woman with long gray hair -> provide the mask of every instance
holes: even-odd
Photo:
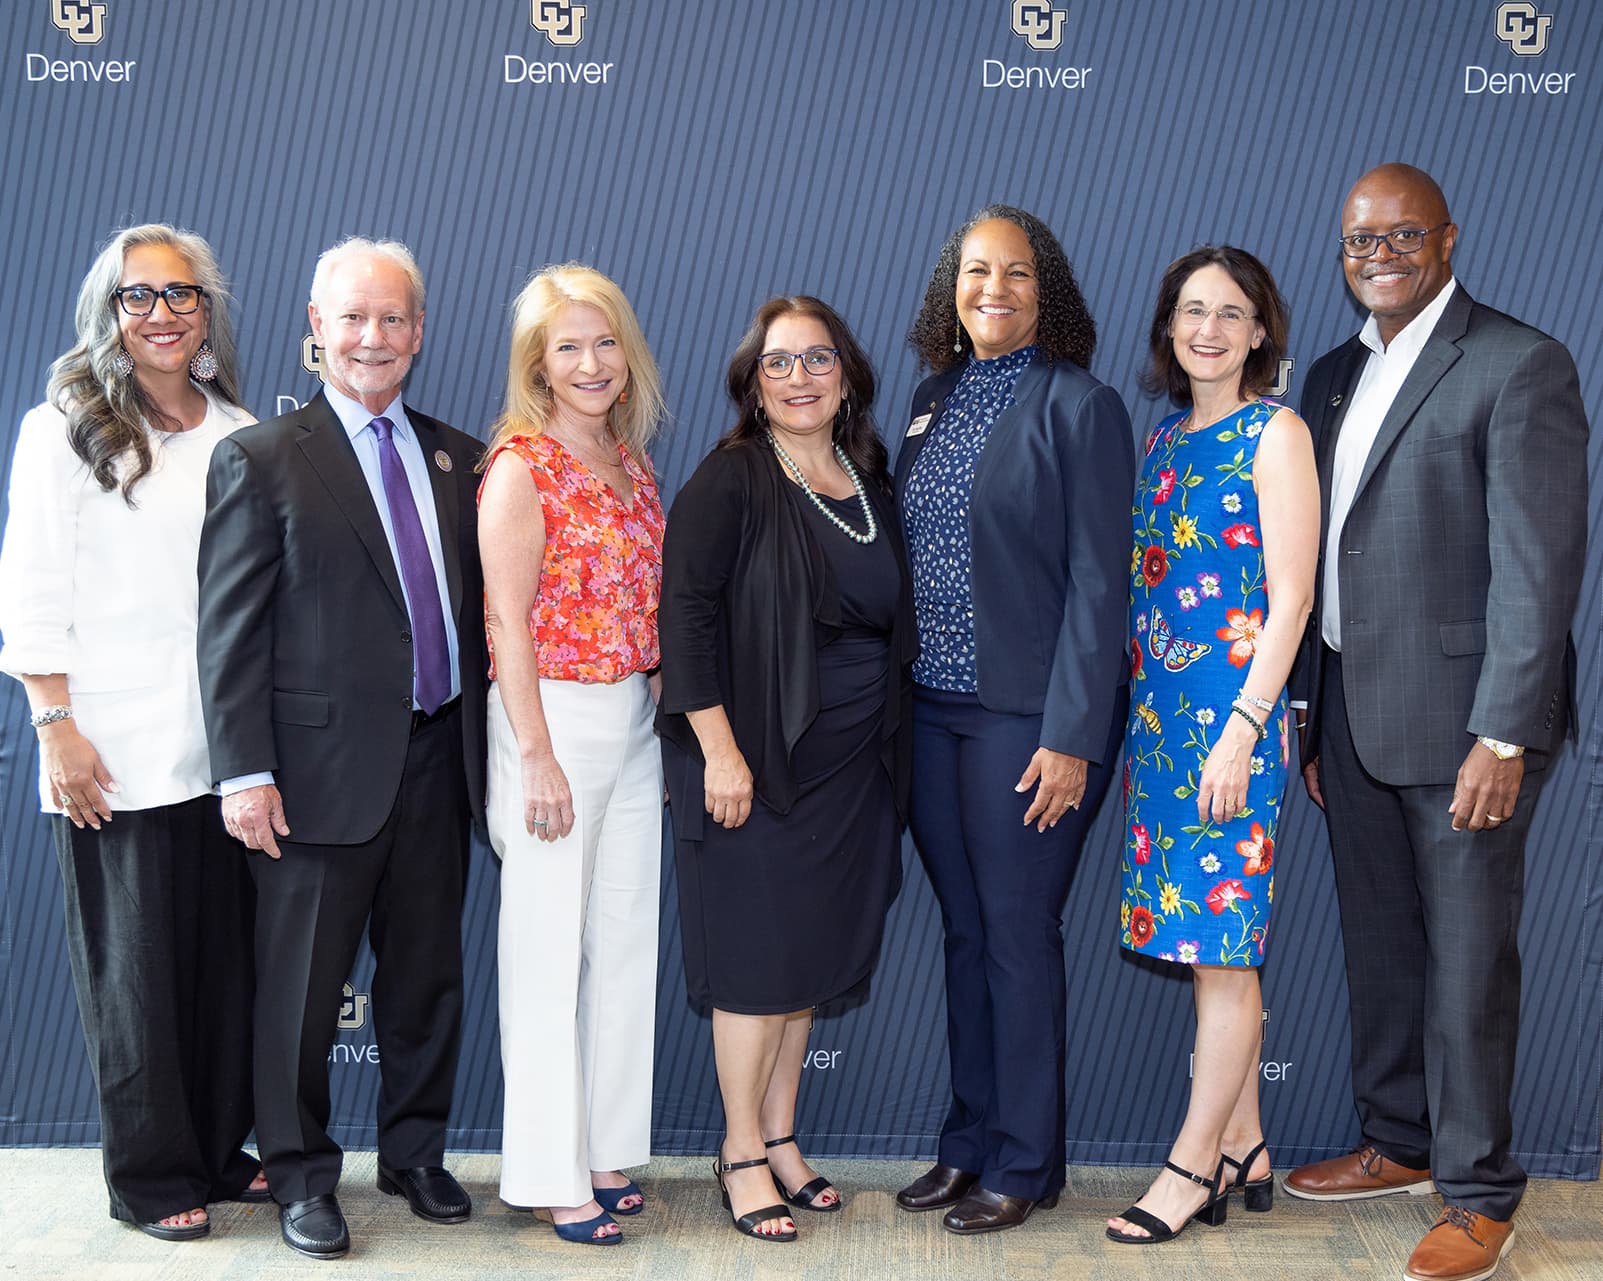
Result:
[[[258,1162],[240,1148],[251,1127],[252,892],[242,852],[221,828],[201,716],[196,659],[197,559],[209,456],[219,438],[254,420],[241,404],[226,280],[201,237],[158,223],[122,229],[105,244],[81,285],[76,310],[77,342],[51,366],[46,400],[22,420],[10,477],[9,516],[0,553],[0,668],[24,685],[39,743],[40,807],[50,820],[63,880],[70,963],[100,1107],[101,1136],[111,1215],[163,1240],[192,1240],[209,1232],[208,1201],[268,1199]]]

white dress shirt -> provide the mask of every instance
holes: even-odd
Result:
[[[208,460],[217,441],[255,418],[207,394],[208,412],[198,427],[182,432],[150,431],[154,467],[134,488],[131,508],[119,490],[103,491],[68,444],[65,414],[49,403],[26,414],[19,429],[9,484],[9,516],[0,555],[0,670],[14,676],[65,673],[77,728],[92,743],[119,790],[105,796],[113,810],[139,810],[180,802],[212,791],[198,680],[196,651],[198,546],[205,512]],[[61,812],[41,764],[39,786],[42,811]]]
[[[1340,543],[1343,527],[1378,433],[1397,396],[1457,287],[1451,277],[1445,287],[1388,345],[1381,341],[1377,319],[1371,314],[1358,337],[1370,351],[1353,392],[1337,440],[1333,462],[1323,578],[1322,638],[1335,651],[1341,650],[1339,579]]]

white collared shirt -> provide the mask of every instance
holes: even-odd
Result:
[[[1381,341],[1377,319],[1371,314],[1358,337],[1370,351],[1351,396],[1335,449],[1330,486],[1331,490],[1325,552],[1321,630],[1324,642],[1337,652],[1341,650],[1339,576],[1341,534],[1378,433],[1397,396],[1456,289],[1456,280],[1450,278],[1444,289],[1387,345]]]

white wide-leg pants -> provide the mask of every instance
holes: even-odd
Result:
[[[663,793],[660,753],[652,729],[654,707],[644,675],[636,674],[614,685],[540,680],[541,699],[556,757],[572,792],[575,822],[569,837],[546,843],[526,833],[519,749],[495,683],[489,693],[487,816],[491,844],[502,862],[498,949],[500,1033],[505,1095],[500,1196],[516,1206],[579,1206],[593,1197],[589,1170],[619,1170],[649,1161]]]

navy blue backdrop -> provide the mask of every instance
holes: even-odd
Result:
[[[1598,249],[1603,13],[1592,1],[1285,4],[1270,0],[583,0],[391,0],[379,5],[300,0],[14,0],[0,16],[0,117],[7,121],[0,203],[9,325],[0,352],[0,452],[9,463],[13,426],[42,396],[46,364],[70,343],[74,291],[101,238],[126,222],[168,219],[208,235],[235,282],[248,403],[263,417],[310,397],[304,298],[317,252],[346,233],[398,236],[414,246],[429,281],[426,341],[407,393],[418,406],[482,435],[501,400],[510,298],[541,264],[577,257],[618,278],[634,301],[663,370],[675,420],[654,452],[669,497],[729,421],[719,388],[727,356],[758,302],[779,291],[817,292],[845,313],[883,374],[879,419],[894,451],[917,372],[904,340],[940,240],[977,205],[1002,198],[1043,215],[1067,246],[1103,335],[1093,370],[1123,392],[1139,431],[1164,411],[1137,389],[1144,326],[1161,267],[1197,242],[1230,240],[1268,262],[1294,308],[1290,399],[1312,359],[1359,327],[1333,244],[1344,191],[1372,163],[1406,158],[1440,178],[1462,231],[1454,265],[1471,293],[1566,340],[1595,416],[1603,387],[1603,252]],[[1516,1148],[1534,1174],[1597,1176],[1603,983],[1598,852],[1603,825],[1598,546],[1580,573],[1581,740],[1558,758],[1532,835]],[[1183,1112],[1190,1036],[1189,983],[1117,948],[1118,815],[1102,813],[1067,910],[1072,1033],[1067,1155],[1071,1161],[1145,1163],[1164,1153]],[[34,791],[35,754],[19,686],[0,683],[0,1144],[94,1142],[95,1112],[61,937],[59,880]],[[907,879],[868,1004],[815,1026],[798,1119],[816,1154],[929,1154],[947,1093],[937,910],[909,846]],[[1280,1164],[1342,1148],[1353,1135],[1341,947],[1321,822],[1298,788],[1282,826],[1277,945],[1266,972],[1265,1114]],[[655,1118],[658,1151],[709,1151],[721,1129],[706,1025],[685,1006],[671,874],[664,880]],[[468,1025],[452,1141],[494,1148],[502,1088],[495,1028],[495,863],[479,849],[467,915]],[[333,1068],[342,1138],[369,1143],[376,1085],[366,960],[356,970]],[[1590,454],[1595,522],[1601,445]]]

